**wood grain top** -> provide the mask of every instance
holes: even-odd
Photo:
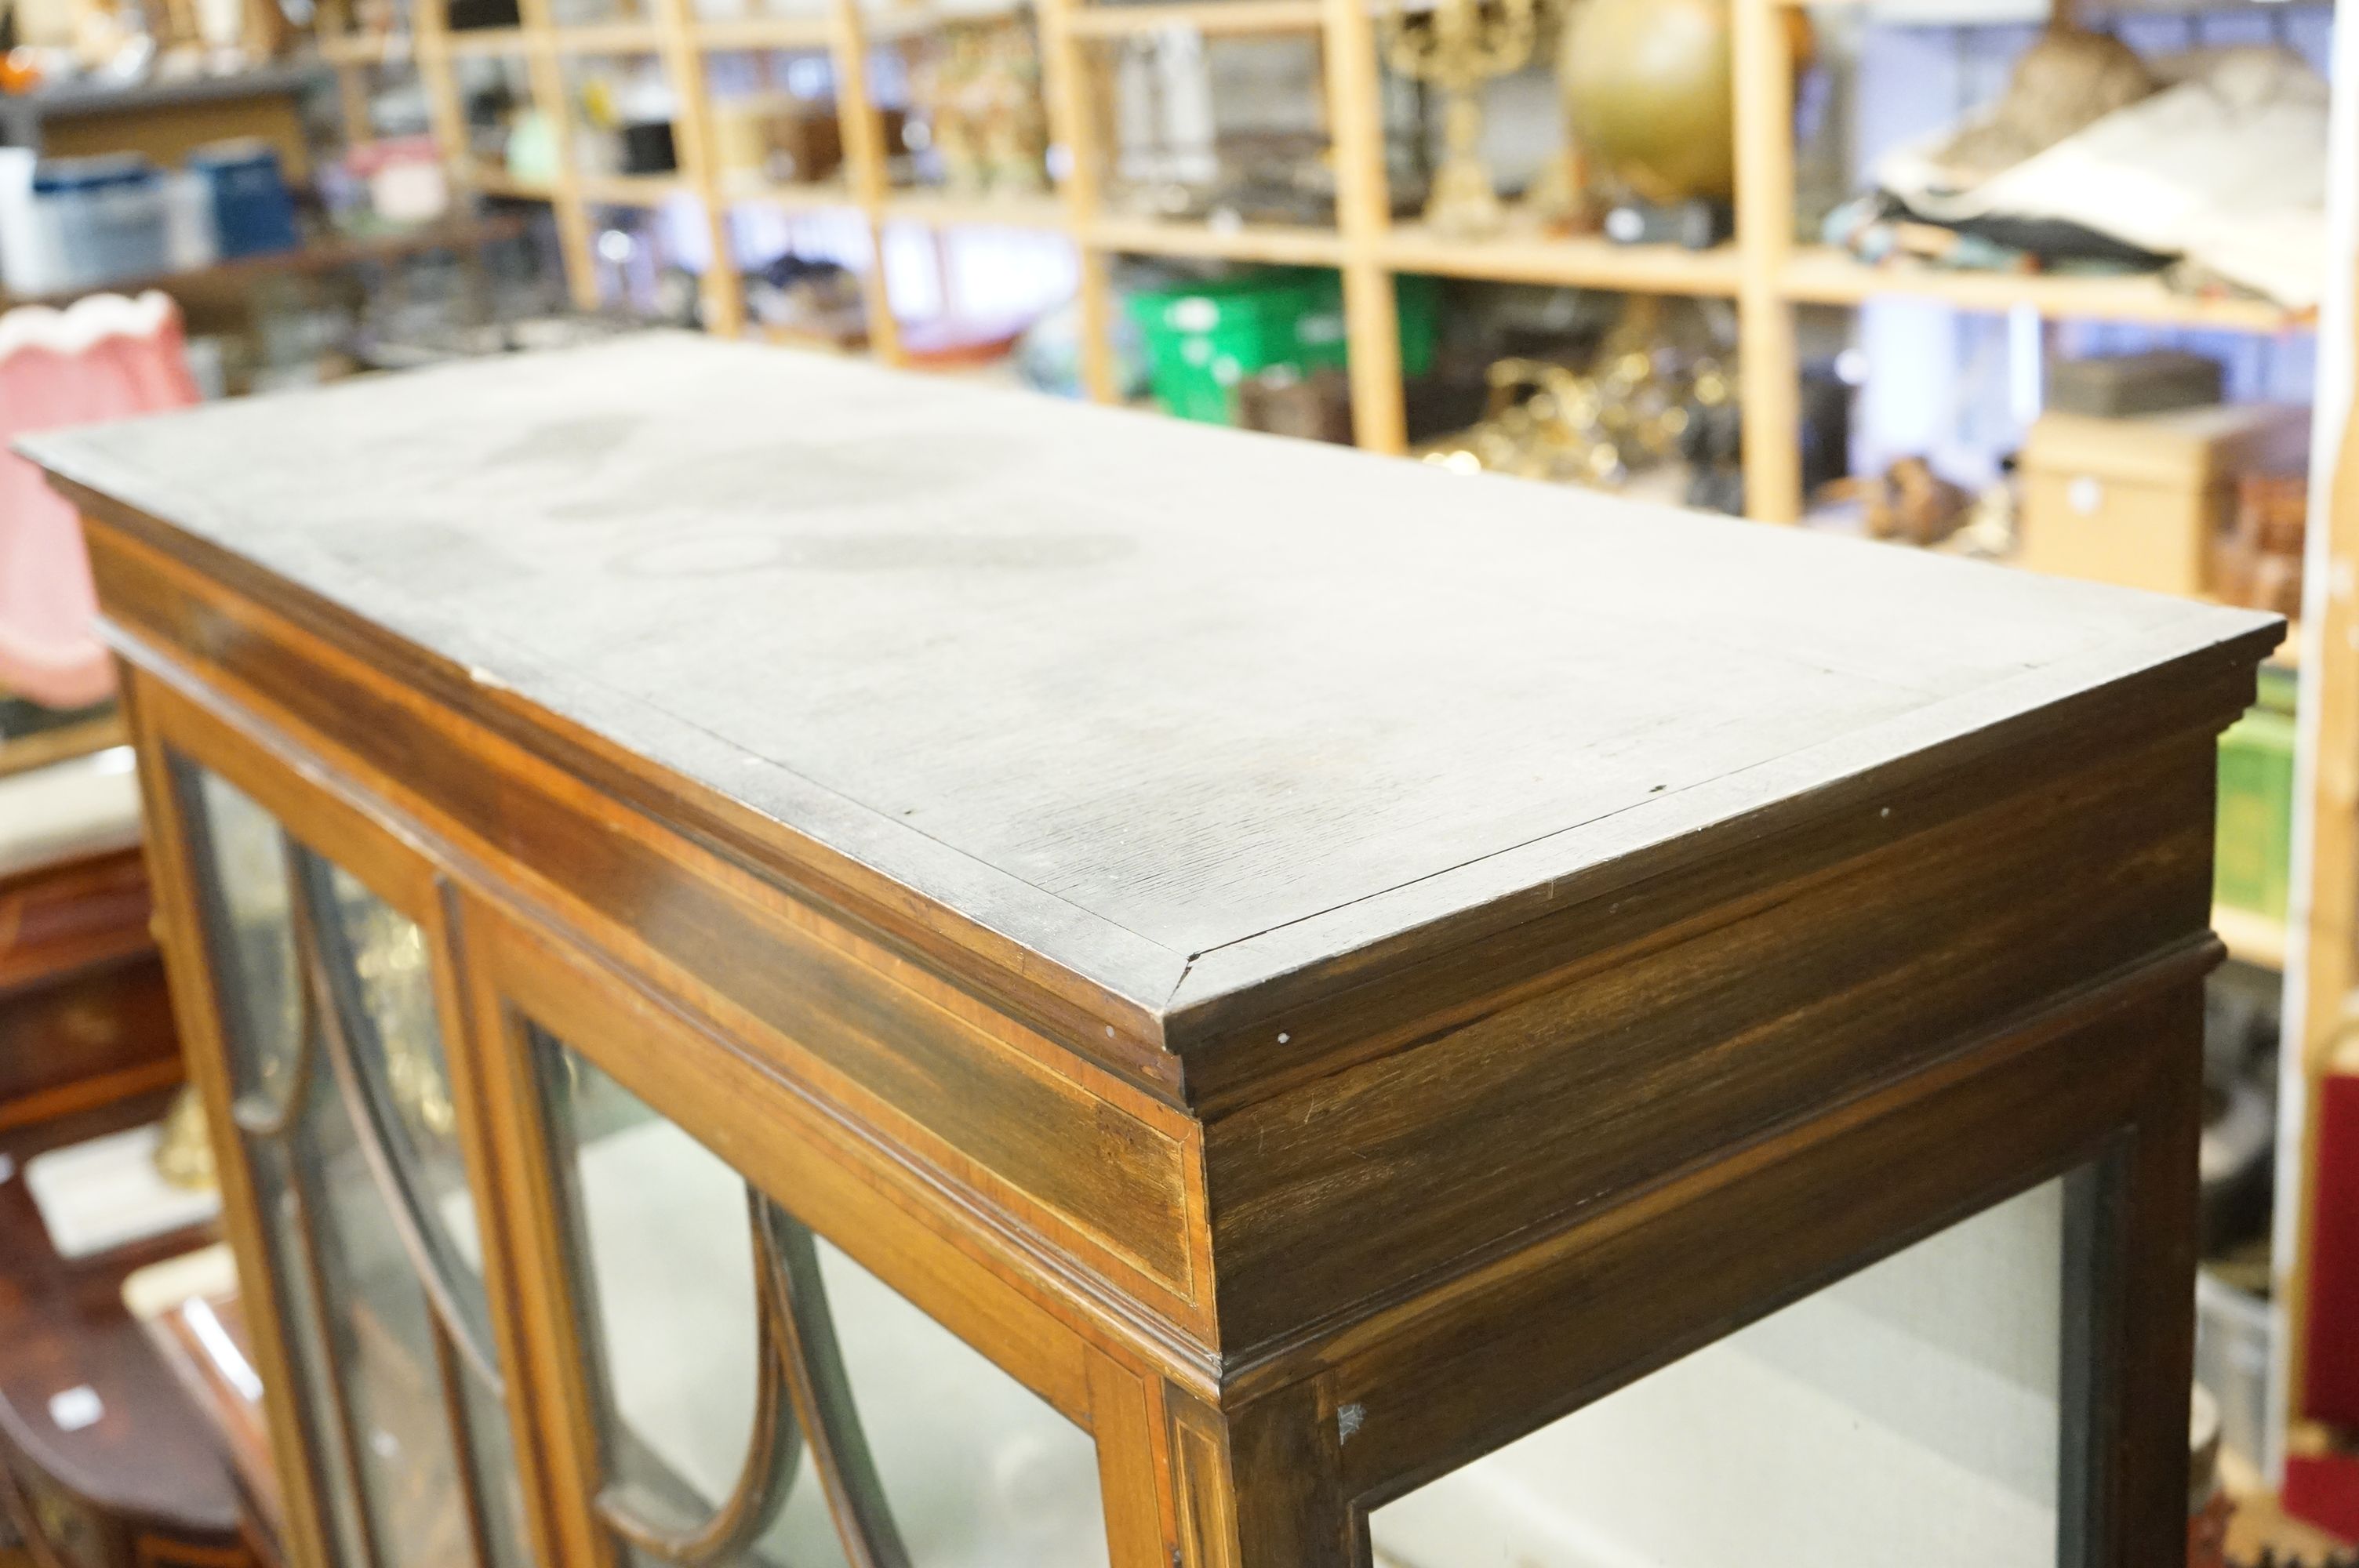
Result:
[[[1506,479],[1458,476],[1348,451],[913,377],[837,361],[669,334],[421,373],[27,440],[24,449],[65,480],[232,555],[468,674],[479,690],[576,727],[890,880],[1128,1004],[1165,1017],[1410,932],[1435,930],[1665,845],[1760,821],[1762,812],[2178,659],[2258,658],[2282,630],[2276,618],[1701,516]]]

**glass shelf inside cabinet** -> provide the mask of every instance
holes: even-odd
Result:
[[[332,1552],[340,1563],[386,1568],[523,1568],[531,1562],[500,1375],[481,1329],[484,1301],[463,1157],[448,1118],[449,1082],[433,1011],[429,957],[420,930],[344,873],[295,843],[269,812],[216,774],[179,764],[242,1147],[255,1188],[272,1298],[290,1361],[305,1449]]]
[[[771,1568],[821,1568],[847,1561],[838,1535],[898,1543],[915,1568],[1100,1568],[1107,1560],[1094,1449],[1089,1436],[844,1254],[761,1198],[731,1166],[578,1054],[543,1034],[535,1036],[565,1206],[589,1386],[599,1411],[605,1471],[601,1509],[639,1564],[683,1562],[690,1541],[739,1518],[726,1562]],[[766,1346],[762,1322],[767,1309],[783,1327]],[[807,1403],[816,1433],[798,1422],[797,1405]],[[845,1499],[840,1519],[830,1510],[829,1493]]]

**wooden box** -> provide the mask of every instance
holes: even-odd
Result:
[[[2155,1565],[2184,1549],[2201,1043],[2216,736],[2249,702],[2274,618],[715,341],[652,336],[38,438],[31,449],[84,509],[109,634],[128,662],[174,991],[216,1127],[298,1563],[432,1562],[606,1563],[852,1561],[1173,1568],[1594,1562],[1582,1539],[1655,1563]]]
[[[2234,513],[2235,481],[2242,473],[2300,469],[2307,462],[2310,415],[2307,408],[2267,405],[2232,405],[2120,418],[2050,413],[2035,423],[2021,454],[2021,564],[2035,570],[2192,597],[2206,591],[2207,552]]]
[[[2219,360],[2184,351],[2154,350],[2142,352],[2052,361],[2048,369],[2047,406],[2059,414],[2116,417],[2218,405],[2223,397],[2223,372]]]
[[[765,185],[817,184],[835,178],[842,167],[842,153],[837,115],[832,103],[810,102],[781,93],[718,101],[712,110],[716,166],[722,179],[732,186],[756,189]]]

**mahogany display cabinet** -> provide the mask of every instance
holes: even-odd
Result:
[[[2184,1549],[2202,976],[2221,954],[2208,925],[2215,742],[2282,626],[2263,616],[705,340],[657,335],[37,438],[27,447],[83,509],[109,635],[124,659],[176,1009],[215,1128],[297,1563],[1318,1568],[1339,1563],[2160,1565]]]

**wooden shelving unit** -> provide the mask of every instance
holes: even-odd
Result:
[[[884,200],[883,215],[889,222],[915,223],[936,228],[1004,228],[1046,232],[1069,232],[1070,225],[1064,210],[1054,197],[968,197],[941,191],[903,189],[889,191]],[[839,196],[837,205],[847,199]]]
[[[2049,319],[2096,319],[2267,334],[2304,330],[2303,319],[2267,301],[2231,297],[2198,297],[2173,292],[2153,276],[2017,275],[1899,266],[1870,267],[1838,251],[1813,246],[1790,257],[1778,282],[1783,296],[1797,303],[1855,305],[1875,297],[1900,295],[1930,298],[1970,311],[2005,312],[2027,308]]]
[[[1505,235],[1490,241],[1468,242],[1434,234],[1421,223],[1404,222],[1390,227],[1378,248],[1379,258],[1392,272],[1652,294],[1732,297],[1737,294],[1742,276],[1740,253],[1734,244],[1696,252],[1668,244],[1621,245],[1595,237],[1556,238],[1538,233]]]
[[[1348,251],[1343,235],[1332,229],[1277,224],[1226,224],[1118,217],[1099,217],[1079,230],[1083,244],[1107,254],[1132,254],[1205,258],[1279,265],[1337,266],[1345,259]]]
[[[2234,959],[2268,970],[2283,971],[2290,935],[2286,923],[2228,905],[2214,905],[2212,925]]]
[[[757,16],[726,19],[699,20],[694,28],[698,44],[706,50],[736,49],[826,49],[834,41],[838,23],[833,16]]]
[[[393,260],[439,250],[467,250],[522,234],[525,226],[517,219],[495,216],[478,220],[462,219],[372,235],[342,236],[320,240],[299,248],[225,260],[201,267],[114,280],[107,287],[128,294],[155,288],[171,294],[233,287],[266,276],[324,274],[361,264]],[[0,311],[22,305],[66,305],[90,292],[80,287],[51,296],[21,297],[0,291]]]
[[[558,128],[564,168],[545,189],[462,162],[459,178],[484,194],[546,198],[555,205],[576,298],[590,304],[595,290],[588,207],[701,202],[718,258],[703,278],[707,322],[717,331],[743,331],[742,284],[725,243],[729,207],[764,204],[792,212],[842,208],[864,217],[875,257],[887,224],[1014,229],[1067,235],[1081,252],[1083,378],[1095,396],[1114,396],[1108,262],[1122,254],[1336,267],[1343,273],[1356,428],[1362,446],[1389,453],[1405,449],[1393,278],[1403,274],[1733,299],[1739,313],[1749,511],[1766,522],[1799,522],[1798,306],[1854,306],[1882,296],[1919,296],[1971,310],[2273,334],[2306,330],[2308,324],[2263,301],[2178,295],[2151,276],[1984,274],[1867,267],[1842,253],[1795,243],[1790,39],[1780,12],[1795,0],[1736,0],[1738,224],[1734,243],[1703,251],[1549,235],[1533,226],[1473,243],[1435,234],[1415,220],[1394,221],[1386,179],[1374,0],[1037,0],[1046,100],[1064,172],[1055,193],[969,196],[891,186],[882,124],[866,90],[871,49],[921,35],[951,18],[933,6],[825,0],[825,10],[712,18],[694,16],[689,0],[647,0],[652,15],[555,27],[544,0],[524,0],[522,27],[475,32],[445,31],[441,0],[419,0],[417,38],[390,47],[415,51],[455,146],[461,143],[454,59],[473,54],[525,58],[538,103]],[[1113,40],[1177,27],[1213,36],[1317,35],[1324,44],[1326,111],[1338,189],[1337,220],[1326,227],[1161,221],[1110,211],[1097,188],[1106,122],[1101,50]],[[846,162],[839,182],[788,187],[723,185],[709,164],[712,104],[702,58],[714,50],[824,50],[832,62]],[[678,175],[661,178],[603,176],[576,168],[564,61],[583,54],[661,56],[677,102]],[[875,265],[866,278],[872,351],[899,363],[895,306]],[[330,39],[322,50],[342,70],[386,56],[386,43]]]
[[[1070,26],[1077,37],[1122,38],[1171,27],[1192,28],[1208,36],[1243,36],[1254,34],[1318,33],[1324,27],[1324,8],[1320,0],[1183,0],[1180,3],[1144,3],[1075,5]]]
[[[661,32],[652,23],[626,22],[571,25],[557,27],[554,36],[555,47],[562,53],[589,53],[619,54],[659,52],[662,41]]]
[[[582,200],[594,205],[650,208],[658,207],[677,197],[690,193],[691,188],[684,181],[671,176],[582,174],[577,177],[574,184]]]
[[[527,44],[526,31],[521,28],[485,28],[451,32],[442,35],[444,51],[453,55],[473,56],[493,56],[523,52]]]

